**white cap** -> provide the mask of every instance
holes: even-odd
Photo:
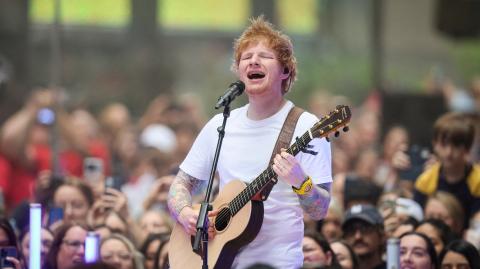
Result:
[[[140,142],[142,146],[151,147],[155,148],[165,153],[170,153],[174,151],[177,146],[176,136],[173,130],[166,126],[162,124],[151,124],[145,128],[142,132],[140,136]]]

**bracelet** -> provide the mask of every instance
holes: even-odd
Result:
[[[301,195],[303,195],[311,191],[312,189],[313,183],[312,185],[312,180],[310,176],[307,176],[305,180],[304,180],[299,188],[292,186],[293,191],[298,194]]]

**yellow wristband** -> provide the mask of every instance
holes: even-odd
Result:
[[[310,176],[307,176],[305,180],[302,183],[300,187],[301,188],[297,188],[293,186],[292,187],[293,191],[298,194],[301,195],[303,195],[311,191],[312,189],[313,183],[312,185],[312,180]]]

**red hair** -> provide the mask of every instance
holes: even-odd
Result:
[[[234,43],[234,63],[231,68],[235,71],[237,70],[242,52],[251,45],[262,42],[267,46],[275,51],[277,59],[286,70],[288,70],[289,74],[288,78],[282,81],[282,91],[285,95],[289,90],[296,78],[296,59],[293,52],[293,46],[289,37],[277,30],[275,30],[273,25],[264,19],[262,15],[261,17],[249,19],[251,24],[241,35]]]

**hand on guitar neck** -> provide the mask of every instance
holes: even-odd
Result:
[[[281,178],[288,184],[294,187],[299,187],[305,179],[306,175],[303,170],[301,166],[292,154],[287,153],[286,149],[282,148],[281,153],[276,155],[274,159],[272,167],[276,174]]]
[[[196,225],[199,213],[200,206],[193,205],[193,208],[189,206],[184,207],[181,211],[178,217],[178,221],[183,227],[186,232],[187,233],[194,236],[196,233]],[[210,219],[208,226],[209,240],[212,240],[215,236],[215,230],[213,226],[213,222],[211,220],[218,214],[218,210],[214,210],[208,213],[209,221]]]

